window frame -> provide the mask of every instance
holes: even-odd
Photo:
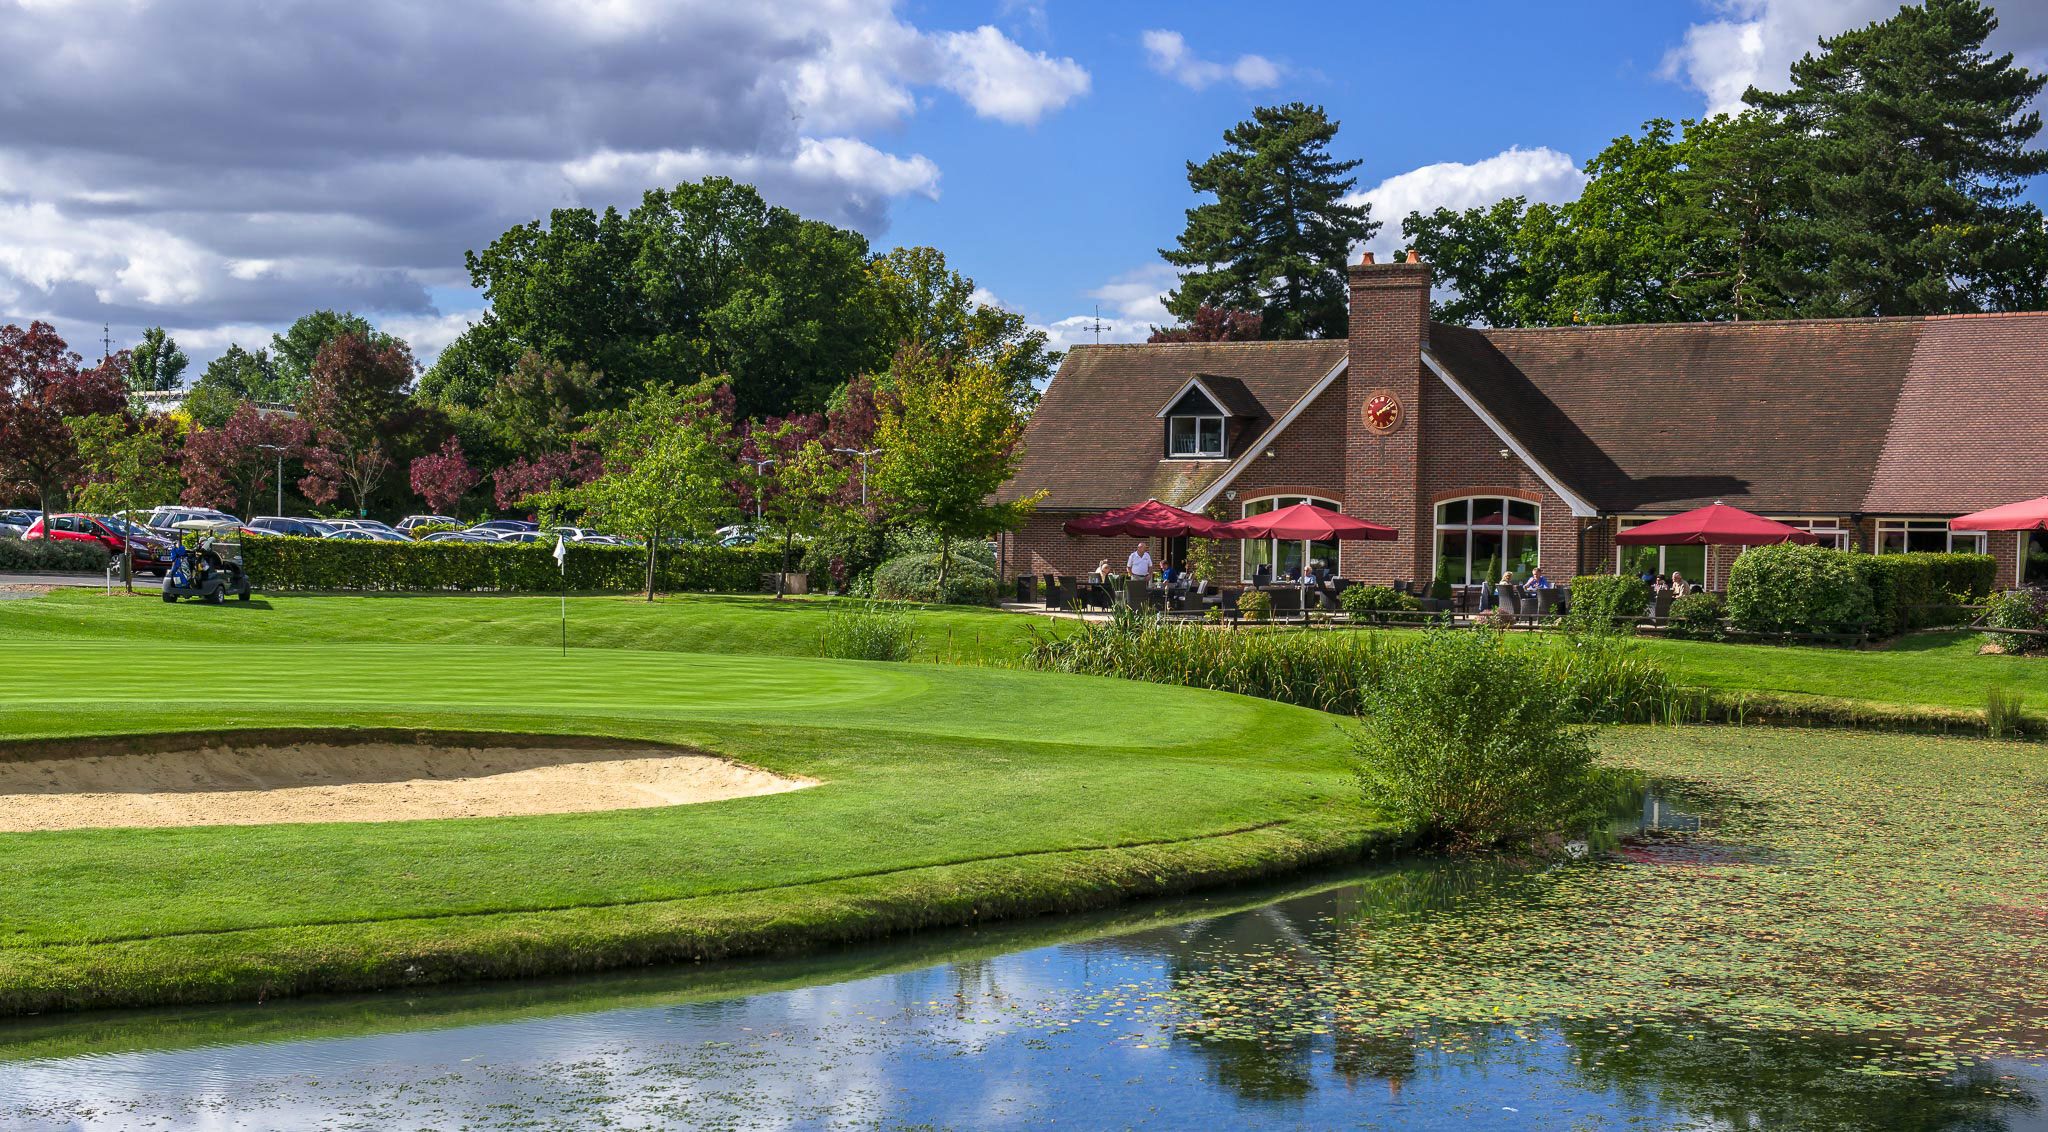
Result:
[[[1215,460],[1228,458],[1228,446],[1227,417],[1219,414],[1180,414],[1166,417],[1166,458],[1184,460]],[[1175,431],[1180,422],[1190,422],[1195,442],[1195,450],[1187,452],[1178,452],[1175,448]],[[1203,423],[1214,422],[1216,445],[1213,451],[1202,447]]]
[[[1946,519],[1895,517],[1875,519],[1872,554],[1901,553],[1912,553],[1911,538],[1914,533],[1926,534],[1937,530],[1943,534],[1946,550],[1937,552],[1985,554],[1989,552],[1989,531],[1975,531],[1951,530]],[[1899,533],[1903,547],[1897,550],[1888,550],[1885,545],[1886,533]],[[1970,549],[1958,550],[1956,546],[1958,538],[1969,539]]]
[[[1517,581],[1523,581],[1542,564],[1542,505],[1540,501],[1496,494],[1478,493],[1437,500],[1432,506],[1432,573],[1439,572],[1445,559],[1444,532],[1456,532],[1463,537],[1464,547],[1462,554],[1465,581],[1452,581],[1450,585],[1460,588],[1478,587],[1498,580],[1491,577],[1474,578],[1472,545],[1474,532],[1497,535],[1502,564],[1508,561],[1508,541],[1511,536],[1533,539],[1528,557],[1533,561],[1528,574],[1516,566]],[[1478,524],[1473,521],[1479,506],[1496,507],[1501,521],[1497,524]],[[1461,503],[1464,507],[1462,521],[1445,521],[1445,507]],[[1519,521],[1514,514],[1516,506],[1532,509],[1533,518]],[[1524,557],[1516,555],[1516,563]]]
[[[1299,549],[1299,562],[1304,565],[1313,560],[1327,561],[1334,569],[1338,566],[1338,542],[1268,538],[1259,539],[1239,539],[1240,582],[1247,584],[1253,583],[1256,564],[1250,551],[1255,544],[1264,547],[1265,562],[1275,568],[1268,581],[1277,579],[1282,558],[1281,544]],[[1341,512],[1341,506],[1337,501],[1324,497],[1301,494],[1279,494],[1275,493],[1242,500],[1239,505],[1239,519],[1300,503],[1306,503]],[[1329,549],[1327,555],[1317,553],[1313,548],[1326,545]],[[1253,510],[1254,505],[1270,504]]]

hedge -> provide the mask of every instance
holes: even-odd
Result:
[[[1873,556],[1833,549],[1789,543],[1752,548],[1740,554],[1731,567],[1727,595],[1728,614],[1737,628],[1762,633],[1861,634],[1871,629],[1877,618],[1872,588],[1858,567],[1861,562],[1875,560]]]
[[[1975,604],[1989,597],[1996,575],[1995,559],[1991,555],[1958,553],[1907,553],[1854,556],[1857,572],[1871,591],[1874,608],[1873,634],[1886,637],[1930,625],[1955,623],[1955,612],[1911,607],[1948,604]]]
[[[1568,612],[1562,620],[1568,627],[1601,630],[1625,627],[1648,610],[1651,596],[1649,586],[1636,575],[1578,575],[1571,582]]]
[[[0,539],[0,570],[31,572],[69,572],[78,571],[105,572],[111,554],[104,545],[94,541],[47,539],[10,539]]]
[[[933,553],[912,553],[890,559],[877,567],[874,576],[874,595],[877,599],[952,604],[995,605],[997,598],[997,586],[992,567],[975,558],[956,555],[949,564],[943,592],[938,585],[940,555]]]
[[[452,541],[407,543],[292,537],[244,536],[242,556],[253,582],[259,589],[398,592],[469,591],[548,593],[563,591],[633,591],[645,587],[645,550],[637,547],[568,544],[565,573],[557,567],[550,543],[496,544]],[[692,547],[664,547],[657,557],[656,589],[668,592],[757,592],[763,575],[779,566],[779,550],[751,547]]]

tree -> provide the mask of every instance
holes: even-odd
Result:
[[[2041,115],[2029,106],[2048,80],[1983,47],[1999,20],[1980,0],[1926,0],[1887,19],[1828,38],[1791,68],[1791,89],[1777,94],[1750,88],[1744,101],[1777,117],[1795,139],[1778,174],[1793,184],[1800,206],[1784,224],[1783,242],[1809,252],[1788,287],[1803,314],[1890,315],[1977,311],[1998,305],[2015,275],[2040,279],[2042,212],[2020,198],[2030,179],[2048,170],[2048,151],[2028,147],[2041,129]]]
[[[184,443],[184,504],[218,508],[243,517],[259,513],[269,493],[277,487],[271,480],[283,464],[305,461],[310,454],[311,429],[303,420],[263,411],[247,400],[237,403],[221,425],[194,431]]]
[[[438,452],[418,457],[411,462],[410,483],[413,491],[421,496],[430,510],[442,514],[454,514],[453,509],[464,496],[481,482],[481,475],[465,458],[460,440],[452,435],[446,438]]]
[[[715,383],[706,381],[678,389],[657,387],[644,390],[624,408],[602,411],[591,419],[591,436],[603,459],[603,473],[588,483],[545,493],[525,500],[549,515],[578,510],[594,524],[645,543],[646,600],[654,600],[658,554],[667,538],[709,536],[733,507],[730,487],[733,449],[729,419],[719,410]]]
[[[1235,309],[1221,309],[1201,303],[1182,325],[1166,327],[1152,326],[1147,343],[1225,342],[1259,340],[1263,317],[1258,312]]]
[[[498,378],[515,364],[519,354],[510,349],[506,335],[498,325],[492,312],[486,311],[482,317],[442,351],[419,381],[417,396],[449,408],[475,408],[481,406]]]
[[[1027,406],[1036,402],[1037,391],[1057,367],[1061,353],[1048,350],[1046,333],[1028,326],[1023,316],[989,303],[977,302],[975,281],[949,269],[943,254],[932,247],[897,248],[872,260],[868,269],[876,322],[890,347],[961,356],[987,364],[1002,371],[1016,401]]]
[[[190,361],[161,326],[146,329],[140,344],[131,351],[127,387],[134,392],[176,390],[182,383],[182,375]]]
[[[495,439],[508,451],[526,455],[561,450],[580,429],[583,418],[604,406],[604,376],[581,362],[564,365],[527,350],[510,369],[497,377],[481,401],[481,413]]]
[[[603,472],[601,455],[577,441],[572,441],[568,450],[546,453],[529,460],[518,457],[492,474],[495,503],[500,510],[510,510],[533,498],[588,483]]]
[[[298,400],[311,380],[317,359],[328,344],[346,335],[361,339],[378,349],[394,346],[405,347],[403,342],[378,330],[362,316],[322,309],[300,317],[284,333],[273,335],[269,352],[273,360],[275,380],[270,397],[258,397],[255,389],[247,391],[252,398],[287,403]]]
[[[1525,279],[1529,270],[1518,248],[1528,203],[1519,195],[1484,208],[1476,207],[1460,211],[1440,207],[1428,214],[1412,213],[1403,220],[1403,234],[1420,258],[1431,265],[1434,284],[1449,297],[1432,302],[1432,320],[1463,325],[1514,326],[1525,324],[1520,308],[1535,291]]]
[[[787,575],[796,538],[819,535],[834,515],[845,508],[849,476],[820,438],[828,424],[822,416],[807,416],[763,424],[752,431],[739,452],[743,469],[748,473],[748,491],[757,502],[762,520],[781,540],[781,573]],[[766,456],[776,461],[761,468],[754,462]],[[777,598],[783,594],[782,578],[777,578]]]
[[[37,506],[45,512],[56,510],[63,487],[78,475],[78,448],[66,419],[116,413],[126,404],[128,357],[124,350],[89,370],[78,369],[79,358],[47,323],[34,322],[25,330],[12,324],[0,328],[0,423],[0,483],[15,483],[37,498]]]
[[[923,524],[938,534],[941,546],[938,585],[944,589],[955,539],[989,537],[1024,524],[1043,491],[1010,504],[993,501],[993,494],[1015,474],[1023,455],[1024,416],[1008,395],[1002,373],[985,364],[971,361],[955,365],[926,354],[906,350],[894,364],[896,399],[882,411],[875,441],[881,450],[874,468],[875,488],[898,518]]]
[[[1187,211],[1187,223],[1176,248],[1160,251],[1168,263],[1187,269],[1165,302],[1169,312],[1186,321],[1202,306],[1259,311],[1266,338],[1342,337],[1348,328],[1347,258],[1350,247],[1370,239],[1378,228],[1365,203],[1346,203],[1357,179],[1346,175],[1361,162],[1333,160],[1326,150],[1338,127],[1319,106],[1296,103],[1255,109],[1251,118],[1224,133],[1226,148],[1203,163],[1186,165],[1190,188],[1216,198]]]
[[[177,455],[179,440],[175,425],[161,417],[138,417],[122,412],[70,418],[67,422],[78,449],[81,478],[72,494],[74,505],[87,512],[110,513],[135,510],[147,502],[171,498],[180,489]],[[133,589],[133,545],[124,537],[123,580],[129,590]]]
[[[308,477],[300,483],[308,497],[324,502],[345,490],[358,514],[364,514],[377,487],[394,464],[410,455],[424,416],[410,405],[406,392],[416,369],[408,349],[397,340],[344,332],[321,348],[316,358],[301,406],[301,416],[313,431],[316,448],[307,456]]]

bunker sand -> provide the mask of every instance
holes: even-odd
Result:
[[[0,833],[89,828],[383,821],[530,815],[669,806],[784,792],[816,784],[814,780],[783,776],[701,752],[627,743],[614,748],[504,747],[394,743],[213,745],[183,750],[0,760]]]

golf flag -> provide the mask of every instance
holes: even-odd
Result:
[[[558,534],[556,546],[553,551],[553,556],[558,565],[558,569],[565,575],[566,571],[566,549],[563,537]]]

